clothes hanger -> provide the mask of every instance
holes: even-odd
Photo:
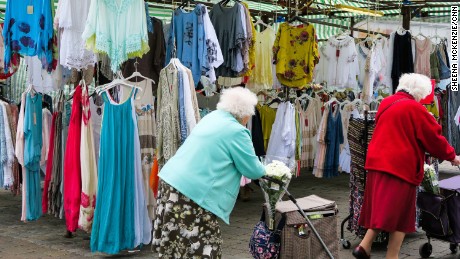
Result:
[[[289,19],[288,23],[292,23],[296,21],[297,21],[306,25],[309,25],[309,22],[303,18],[299,16],[296,15],[294,16],[290,19]]]
[[[139,77],[151,82],[155,84],[155,81],[154,80],[144,76],[140,73],[139,73],[137,69],[137,65],[139,64],[137,60],[137,57],[136,60],[134,64],[135,68],[135,72],[130,76],[126,78],[123,79],[128,80],[129,80],[136,77],[136,80],[138,76]],[[137,83],[137,80],[136,81]]]
[[[186,0],[184,1],[183,1],[181,5],[178,5],[180,6],[176,9],[182,9],[184,8],[188,5],[193,3],[194,4],[198,4],[193,0]]]
[[[266,24],[263,20],[259,18],[254,24],[254,26],[261,25],[262,25],[269,29],[274,30],[273,27],[268,24]]]
[[[121,85],[126,86],[137,89],[137,90],[142,91],[142,88],[138,86],[131,84],[130,84],[123,79],[119,78],[115,79],[111,82],[107,84],[98,86],[95,91],[100,95],[101,93],[105,92],[110,89],[116,86]]]
[[[231,1],[233,1],[235,3],[240,3],[240,0],[223,0],[219,2],[220,5],[224,7]]]

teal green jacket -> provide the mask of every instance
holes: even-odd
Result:
[[[228,112],[217,110],[204,117],[195,127],[184,143],[173,157],[164,165],[159,174],[160,178],[203,208],[211,212],[229,224],[229,216],[235,204],[239,190],[241,176],[243,175],[251,179],[257,179],[265,175],[265,169],[255,154],[249,130],[244,127]]]

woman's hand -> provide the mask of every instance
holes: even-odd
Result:
[[[460,164],[460,156],[457,155],[454,160],[451,161],[451,164],[454,166],[459,166]]]

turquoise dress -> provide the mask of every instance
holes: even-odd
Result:
[[[116,254],[121,250],[134,248],[135,243],[134,212],[135,185],[134,180],[135,172],[134,155],[134,137],[135,123],[133,115],[132,92],[127,100],[122,103],[118,104],[105,92],[103,93],[104,105],[104,110],[101,129],[100,146],[100,154],[98,168],[98,187],[94,217],[91,235],[91,250],[94,252],[98,251],[110,254]]]
[[[29,92],[26,97],[26,101],[24,123],[24,135],[25,139],[24,158],[24,163],[26,171],[27,184],[26,195],[26,218],[28,221],[33,220],[37,220],[42,214],[42,205],[41,207],[42,200],[40,180],[40,163],[42,143],[42,94],[36,94],[32,97]]]

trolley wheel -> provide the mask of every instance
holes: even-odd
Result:
[[[419,252],[420,256],[423,258],[429,258],[432,253],[432,245],[430,243],[426,243],[421,246],[420,245]]]
[[[350,241],[346,240],[343,240],[342,243],[343,248],[346,249],[350,249],[351,245]]]
[[[452,253],[452,254],[456,254],[458,250],[458,245],[453,243],[450,244],[450,249]]]

